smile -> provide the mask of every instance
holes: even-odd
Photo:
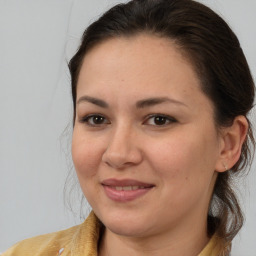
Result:
[[[116,190],[120,191],[124,190],[122,191],[128,191],[142,189],[146,188],[144,187],[143,187],[139,186],[141,187],[137,186],[127,186],[123,187],[111,187]]]
[[[155,185],[149,184],[148,184],[133,180],[120,180],[110,179],[102,182],[102,183],[106,196],[110,199],[117,202],[125,202],[134,200],[144,195],[150,191],[154,186]]]

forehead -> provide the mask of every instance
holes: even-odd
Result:
[[[105,40],[97,44],[90,49],[86,54],[84,58],[83,65],[85,61],[87,65],[89,60],[93,64],[110,64],[113,60],[117,65],[122,62],[127,61],[133,62],[134,65],[139,66],[143,63],[145,68],[146,67],[159,64],[158,61],[160,61],[162,65],[169,64],[173,65],[173,62],[182,62],[190,65],[193,70],[193,66],[185,56],[184,52],[180,48],[173,40],[163,37],[159,37],[155,35],[147,34],[144,33],[136,35],[124,37],[117,37]],[[119,71],[123,65],[118,67]]]
[[[91,78],[89,74],[94,75],[93,71],[97,72],[100,68],[101,72],[97,75],[104,74],[105,75],[115,73],[115,78],[118,75],[132,72],[134,78],[139,74],[144,74],[151,78],[157,73],[159,78],[166,70],[178,72],[179,71],[184,73],[186,72],[192,74],[199,84],[200,81],[194,72],[194,68],[178,47],[172,40],[165,38],[147,34],[140,34],[135,36],[125,37],[120,37],[106,40],[96,45],[86,53],[82,64],[81,73],[79,74],[79,78],[83,78],[83,73],[87,73],[86,76]],[[104,70],[108,72],[113,71],[110,73],[103,73]],[[182,69],[178,68],[182,65]],[[153,69],[156,72],[152,73]],[[161,68],[158,68],[160,64]]]
[[[150,35],[144,34],[136,36],[115,38],[107,40],[93,47],[85,56],[79,75],[77,92],[78,94],[89,93],[95,93],[98,95],[110,96],[117,95],[117,91],[121,94],[117,97],[151,97],[155,95],[164,96],[168,94],[175,97],[179,100],[187,98],[186,101],[192,101],[199,97],[204,96],[200,87],[200,81],[193,67],[180,51],[173,41],[168,39]]]

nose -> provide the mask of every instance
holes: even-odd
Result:
[[[102,161],[106,163],[109,166],[116,169],[123,169],[134,165],[138,165],[142,160],[142,152],[140,146],[136,137],[136,132],[131,129],[127,127],[119,127],[112,131],[112,133],[108,141],[108,144],[106,149],[102,156]]]

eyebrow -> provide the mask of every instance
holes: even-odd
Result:
[[[169,98],[170,97],[157,97],[155,98],[150,98],[138,101],[136,104],[137,109],[138,108],[142,108],[149,107],[163,103],[172,103],[188,107],[186,104],[177,100]]]
[[[87,96],[83,96],[79,98],[77,102],[77,105],[81,103],[82,102],[88,102],[103,108],[108,108],[109,106],[106,102],[100,99],[95,98],[93,97]]]
[[[186,104],[177,100],[169,98],[170,97],[151,97],[153,98],[149,98],[141,100],[140,99],[137,103],[136,101],[136,108],[140,109],[142,108],[154,106],[163,103],[172,103],[188,107]],[[108,108],[109,106],[110,105],[103,100],[96,98],[88,96],[83,96],[79,98],[77,102],[77,105],[83,102],[88,102],[103,108]]]

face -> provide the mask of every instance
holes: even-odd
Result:
[[[140,237],[149,236],[170,230],[181,230],[188,227],[192,228],[197,225],[205,225],[208,207],[216,176],[215,167],[219,160],[220,148],[220,139],[216,130],[213,117],[213,106],[210,100],[201,92],[199,80],[191,65],[179,52],[176,46],[169,40],[147,35],[140,35],[135,37],[111,39],[96,46],[86,55],[80,72],[77,87],[77,110],[73,134],[72,150],[73,160],[80,184],[84,194],[96,214],[104,224],[107,229],[117,234]]]

